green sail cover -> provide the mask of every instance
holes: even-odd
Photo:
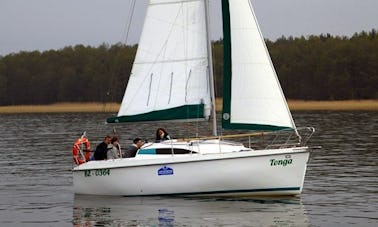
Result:
[[[112,117],[107,119],[107,123],[112,123],[133,122],[156,121],[180,120],[189,119],[194,119],[203,118],[204,114],[204,104],[197,105],[190,105],[173,108],[159,111],[154,111],[147,113],[136,115],[128,116]]]

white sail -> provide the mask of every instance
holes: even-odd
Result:
[[[201,113],[201,118],[210,116],[210,93],[208,71],[205,10],[204,0],[150,0],[142,33],[131,74],[119,112],[117,117],[150,114],[141,119],[137,117],[131,121],[148,120],[167,120],[167,114],[173,119],[190,118],[188,113],[190,108],[197,114],[200,108],[205,108],[206,113]]]
[[[229,46],[230,61],[231,65],[229,75],[225,72],[225,76],[229,76],[230,88],[226,83],[224,86],[224,100],[223,125],[227,128],[262,129],[269,129],[270,126],[281,128],[291,128],[295,129],[295,126],[277,77],[258,25],[252,6],[249,0],[229,0],[229,18],[224,18],[224,26],[229,26],[229,30],[230,34],[226,34],[227,27],[225,30],[225,47]],[[224,54],[227,55],[227,50]]]

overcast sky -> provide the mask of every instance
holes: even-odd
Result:
[[[120,42],[124,43],[126,39],[126,31],[132,0],[0,0],[0,55],[5,55],[13,52],[37,50],[59,49],[71,45],[81,44],[95,46],[106,43],[111,45]],[[292,36],[296,37],[329,33],[333,35],[352,36],[355,32],[368,31],[378,28],[378,0],[251,0],[264,37],[273,40],[283,36]],[[138,41],[148,0],[137,0],[132,24],[127,44],[133,44]],[[213,39],[218,39],[222,36],[220,20],[221,16],[220,7],[220,0],[210,0],[212,25],[213,25],[212,34]]]

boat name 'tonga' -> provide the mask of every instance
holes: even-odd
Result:
[[[274,159],[270,159],[270,162],[271,166],[286,166],[292,164],[292,161],[294,160],[290,159],[279,159],[281,160]]]

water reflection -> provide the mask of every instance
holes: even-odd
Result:
[[[309,221],[305,210],[300,198],[296,197],[250,198],[193,198],[171,197],[125,197],[93,196],[75,195],[74,199],[73,218],[73,222],[74,226],[218,226],[216,225],[228,226],[310,226]]]

